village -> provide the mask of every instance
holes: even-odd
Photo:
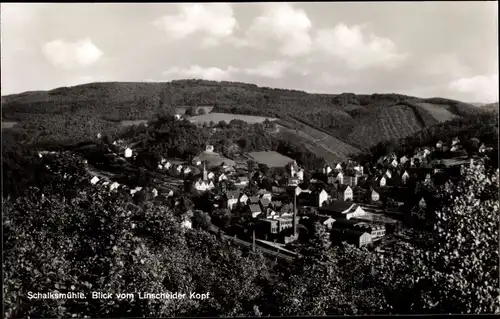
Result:
[[[398,156],[391,154],[380,158],[375,162],[362,165],[352,160],[322,167],[308,173],[292,159],[278,153],[269,151],[246,154],[247,161],[235,161],[215,152],[214,146],[209,145],[189,162],[176,161],[163,158],[157,163],[152,187],[140,186],[130,187],[113,180],[112,175],[94,174],[90,179],[91,184],[107,192],[127,192],[132,198],[141,195],[160,204],[167,199],[187,196],[198,199],[182,224],[186,228],[194,227],[190,217],[196,211],[208,213],[217,232],[246,245],[274,251],[287,256],[295,256],[296,248],[307,244],[309,234],[313,232],[313,225],[319,222],[330,234],[333,243],[347,242],[358,247],[369,247],[381,250],[383,245],[397,238],[404,238],[404,231],[416,229],[430,218],[433,207],[433,194],[435,187],[460,175],[460,165],[475,165],[482,162],[491,148],[481,144],[473,156],[464,156],[459,139],[455,137],[449,145],[439,140],[434,146],[417,148],[413,155]],[[121,139],[109,146],[109,150],[115,157],[116,161],[132,166],[137,159],[133,149]],[[39,152],[40,157],[51,152]]]

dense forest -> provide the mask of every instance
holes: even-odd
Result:
[[[19,121],[16,129],[26,133],[32,142],[42,142],[47,140],[78,141],[91,138],[99,131],[105,131],[116,127],[121,120],[148,120],[174,112],[176,107],[209,105],[214,106],[213,112],[222,112],[277,117],[283,120],[300,119],[309,125],[360,148],[368,147],[385,139],[404,137],[437,122],[429,111],[415,104],[421,102],[429,103],[444,108],[457,116],[466,116],[474,113],[489,112],[468,104],[447,99],[424,99],[396,94],[355,95],[351,93],[335,94],[310,94],[300,91],[267,88],[245,83],[208,81],[202,80],[179,80],[165,83],[132,83],[122,82],[94,83],[45,91],[26,92],[2,97],[2,120]]]

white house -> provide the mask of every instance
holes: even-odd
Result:
[[[427,208],[426,207],[426,202],[424,198],[422,197],[418,204],[419,207],[423,209]]]
[[[98,183],[100,179],[96,176],[95,176],[91,179],[90,183],[94,185]]]
[[[102,134],[100,133],[99,134],[98,132],[97,137],[99,140],[102,136]]]
[[[245,176],[240,176],[242,177],[238,177],[237,182],[236,180],[234,184],[238,186],[247,186],[249,183],[249,181],[247,177]]]
[[[371,196],[371,200],[372,202],[376,202],[380,200],[380,196],[379,193],[374,190],[372,190]]]
[[[246,204],[249,198],[248,197],[246,194],[241,194],[240,199],[239,197],[239,202],[245,204]]]
[[[224,180],[226,180],[229,178],[223,173],[218,176],[218,181],[220,182]]]
[[[164,168],[167,169],[168,169],[173,165],[168,161],[167,160],[164,164]]]
[[[431,152],[428,148],[424,148],[423,153],[425,157],[431,154]]]
[[[325,165],[323,168],[323,174],[327,175],[331,173],[332,171],[332,169],[330,165]]]
[[[194,184],[194,188],[199,191],[206,191],[214,188],[215,187],[212,181],[208,182],[200,180],[199,180]]]
[[[443,143],[440,139],[436,144],[436,148],[440,148],[438,149],[442,148],[443,144]]]
[[[212,172],[208,172],[207,177],[207,179],[212,180],[215,178],[215,174]]]
[[[179,114],[175,114],[175,116],[174,116],[176,120],[180,120],[181,119],[181,115]]]
[[[454,138],[452,142],[452,146],[454,146],[458,144],[459,142],[460,144],[460,141],[458,137],[456,138]]]
[[[400,158],[400,162],[401,164],[405,164],[408,160],[409,159],[405,156],[404,156]]]
[[[199,166],[202,164],[202,161],[197,159],[197,160],[194,161],[194,165]]]
[[[184,167],[180,164],[176,166],[176,168],[177,172],[181,173],[183,168]]]
[[[160,164],[162,164],[162,165],[166,163],[168,161],[164,158],[161,158]]]
[[[322,207],[324,203],[328,200],[328,193],[323,189],[318,195],[318,207]]]
[[[402,174],[401,179],[402,183],[405,184],[408,182],[410,176],[409,175],[407,171],[406,171]]]
[[[459,149],[458,145],[454,145],[450,150],[450,151],[455,152],[459,150]]]
[[[413,167],[415,166],[414,158],[411,158],[410,161],[410,166]]]
[[[120,185],[119,183],[115,182],[113,182],[110,186],[110,191],[118,189],[118,188]]]
[[[342,170],[342,167],[341,163],[338,163],[335,168],[337,170]]]
[[[339,172],[336,177],[336,181],[340,182],[338,183],[342,185],[344,182],[344,176],[342,172]]]
[[[152,192],[153,196],[154,197],[158,196],[158,192],[157,189],[153,188]]]
[[[300,180],[298,181],[303,181],[304,179],[304,171],[302,168],[298,170],[297,173],[296,177]]]
[[[386,178],[384,177],[386,176],[384,176],[380,178],[379,183],[380,187],[385,187],[387,182]]]
[[[364,167],[360,165],[356,165],[354,168],[355,171],[358,172],[362,174],[364,173]]]
[[[392,166],[396,168],[398,165],[398,161],[395,159],[393,159],[391,163]]]
[[[352,201],[353,199],[353,192],[352,188],[348,185],[341,185],[337,190],[337,197],[339,200],[348,201]]]
[[[158,164],[157,168],[160,170],[164,169],[162,168],[164,167],[160,164]]]
[[[183,171],[184,174],[188,174],[192,172],[190,171],[192,171],[190,167],[185,167]]]
[[[124,152],[124,156],[127,158],[133,157],[132,156],[133,152],[132,149],[128,148],[126,148]]]
[[[209,152],[214,152],[214,146],[212,145],[207,145],[206,148],[206,150],[204,151]]]
[[[389,179],[393,178],[392,177],[392,172],[389,170],[387,170],[385,174],[385,176]]]

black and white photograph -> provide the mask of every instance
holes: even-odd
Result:
[[[497,1],[461,1],[351,2],[183,2],[1,3],[1,127],[3,318],[88,318],[243,317],[478,314],[500,314],[499,113],[499,38]]]

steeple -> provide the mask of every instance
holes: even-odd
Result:
[[[208,179],[208,177],[206,167],[205,161],[203,161],[203,181],[207,181]]]

